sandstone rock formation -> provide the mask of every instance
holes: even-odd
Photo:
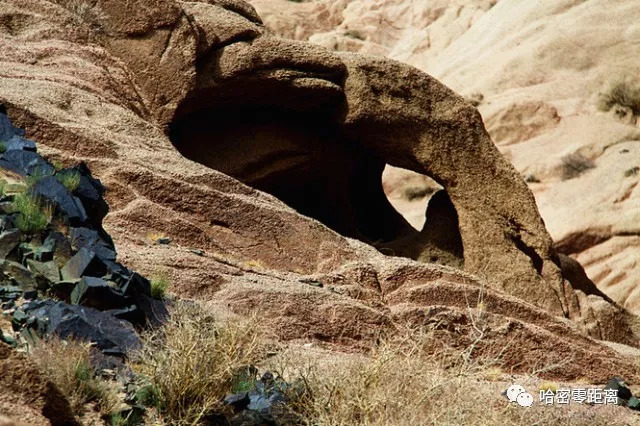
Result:
[[[256,311],[285,340],[309,339],[339,348],[364,348],[378,336],[408,322],[436,327],[444,343],[462,346],[474,341],[481,318],[484,339],[474,355],[494,358],[503,352],[506,368],[528,372],[552,365],[546,376],[603,380],[613,373],[636,378],[633,360],[586,335],[636,345],[635,318],[587,289],[574,290],[564,277],[530,190],[492,143],[475,108],[430,76],[403,64],[351,54],[334,54],[322,48],[266,36],[256,12],[246,3],[229,0],[194,2],[96,1],[90,23],[71,8],[43,0],[4,0],[0,15],[0,98],[12,119],[40,144],[41,151],[64,162],[84,160],[105,185],[111,210],[104,227],[118,242],[122,262],[144,273],[167,267],[181,296],[209,300],[212,308],[241,315]],[[386,256],[364,243],[344,236],[389,242],[404,238],[422,238],[389,206],[379,179],[386,162],[434,177],[447,191],[440,208],[452,224],[451,204],[456,212],[465,271],[485,274],[485,280],[449,267]],[[172,245],[153,245],[147,235],[160,232],[171,238]],[[310,208],[305,217],[270,195],[240,182],[272,192],[296,209]],[[317,200],[305,198],[310,185]]]
[[[638,3],[632,0],[619,1],[614,5],[604,1],[587,2],[565,1],[535,3],[524,1],[494,1],[416,2],[404,0],[351,1],[327,0],[294,4],[285,0],[252,0],[272,32],[301,40],[309,40],[332,49],[377,54],[407,62],[431,74],[461,93],[481,100],[478,107],[493,139],[521,173],[535,181],[531,185],[543,218],[559,250],[576,258],[585,266],[588,276],[618,303],[635,312],[640,304],[636,289],[640,275],[638,256],[638,175],[632,172],[638,165],[637,142],[640,138],[636,118],[621,106],[606,114],[596,110],[597,98],[611,84],[626,78],[636,79],[639,71],[636,56]],[[593,162],[594,168],[567,181],[563,181],[564,157],[577,153]],[[407,217],[424,214],[424,204],[403,205]]]

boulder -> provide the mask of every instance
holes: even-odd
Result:
[[[35,183],[32,188],[34,196],[39,197],[52,203],[69,218],[71,225],[80,225],[86,223],[88,219],[87,213],[79,199],[69,192],[69,190],[53,176],[46,176]]]
[[[90,277],[85,276],[77,283],[71,293],[70,298],[72,304],[85,306],[100,310],[106,310],[119,308],[126,304],[125,297],[116,287],[115,283],[111,283],[100,278]]]
[[[0,260],[4,260],[20,243],[22,234],[18,229],[11,230],[5,231],[0,234]]]
[[[26,322],[28,328],[35,331],[42,337],[53,334],[63,338],[73,338],[94,343],[106,355],[123,356],[140,347],[140,340],[132,326],[129,322],[118,319],[107,313],[91,308],[47,300],[29,302],[14,314],[14,320],[16,315],[20,315],[20,321]],[[22,317],[26,316],[26,320]]]
[[[52,176],[55,172],[54,167],[33,151],[17,150],[5,151],[0,156],[0,168],[12,171],[23,176]]]
[[[106,267],[95,254],[95,253],[85,248],[81,248],[62,268],[60,272],[63,280],[72,280],[79,279],[86,275],[96,277],[102,276],[107,272]]]
[[[117,256],[115,249],[111,241],[105,241],[98,231],[83,227],[71,228],[69,234],[72,246],[76,251],[84,248],[94,253],[102,262],[109,261],[114,262]]]
[[[47,262],[41,262],[31,259],[27,259],[27,265],[30,270],[40,275],[50,282],[50,283],[54,283],[60,281],[60,271],[56,262],[52,260]]]

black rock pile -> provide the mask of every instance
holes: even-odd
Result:
[[[25,138],[23,131],[13,126],[4,111],[0,110],[0,300],[4,314],[11,315],[14,330],[26,338],[41,337],[54,333],[64,338],[71,336],[94,342],[103,353],[111,355],[122,355],[140,343],[132,325],[161,322],[167,314],[163,303],[151,298],[150,281],[116,262],[116,251],[112,240],[102,227],[102,221],[108,211],[108,206],[103,197],[104,188],[84,164],[69,168],[56,167],[38,154],[34,142]],[[2,340],[15,344],[15,339],[5,335]]]

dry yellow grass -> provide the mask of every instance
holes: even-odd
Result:
[[[110,415],[121,402],[115,385],[111,383],[96,378],[90,362],[91,344],[70,340],[66,341],[53,337],[47,340],[36,342],[32,349],[30,354],[32,358],[50,380],[59,388],[69,401],[74,412],[78,415],[84,414],[86,404],[95,402],[102,416]]]
[[[135,369],[147,378],[157,395],[158,404],[157,408],[164,422],[174,425],[199,425],[205,416],[222,410],[222,399],[231,392],[234,380],[238,372],[250,365],[258,362],[262,356],[259,330],[254,320],[220,323],[196,305],[179,304],[172,309],[170,321],[161,329],[143,335],[144,349],[139,355]]]
[[[627,409],[616,406],[545,406],[537,404],[540,379],[533,377],[514,377],[497,375],[499,359],[489,365],[468,361],[465,351],[444,350],[436,354],[423,351],[425,340],[432,338],[430,334],[410,332],[406,337],[383,341],[366,356],[333,357],[328,363],[315,358],[303,357],[296,351],[285,352],[268,366],[290,380],[302,379],[309,388],[309,396],[297,401],[293,410],[302,413],[308,425],[484,425],[620,425],[640,422],[640,418]],[[535,405],[529,409],[509,402],[500,392],[516,381],[534,394]],[[493,376],[504,381],[497,382],[486,379]]]

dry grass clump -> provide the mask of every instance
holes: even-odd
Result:
[[[97,4],[97,0],[50,0],[54,3],[63,7],[73,14],[78,24],[86,24],[95,32],[99,33],[104,31],[103,24],[106,18],[105,14]]]
[[[144,348],[138,356],[136,370],[147,379],[153,390],[157,410],[167,424],[178,425],[190,425],[201,424],[207,416],[222,411],[222,400],[232,389],[238,372],[259,361],[263,353],[256,322],[252,319],[242,322],[233,322],[221,323],[195,305],[180,304],[171,309],[171,318],[165,326],[143,336]]]
[[[534,424],[555,425],[623,425],[633,415],[623,408],[615,406],[591,407],[542,406],[538,404],[536,378],[513,380],[499,370],[499,359],[485,364],[468,359],[468,351],[462,349],[424,350],[433,347],[433,334],[411,331],[404,337],[384,340],[373,348],[368,356],[350,356],[334,357],[324,364],[316,358],[302,358],[299,353],[287,352],[274,361],[273,369],[291,380],[301,378],[308,388],[308,397],[296,401],[292,408],[304,416],[307,425],[467,425],[474,426],[497,425],[530,425]],[[534,406],[527,409],[510,402],[500,393],[515,381],[523,385],[534,395]],[[490,381],[489,378],[505,380],[501,382]]]
[[[107,416],[111,414],[121,402],[118,395],[118,391],[115,386],[96,377],[90,361],[91,353],[91,344],[71,340],[67,341],[53,337],[44,341],[38,341],[31,350],[32,358],[45,374],[62,392],[68,399],[75,414],[83,415],[86,404],[93,402],[97,403],[101,415]]]
[[[604,93],[600,94],[597,105],[599,109],[606,112],[610,110],[616,105],[629,108],[634,116],[640,116],[640,82],[628,81],[615,81],[610,85]]]
[[[590,159],[581,154],[577,153],[572,153],[565,156],[561,158],[562,168],[562,176],[563,180],[566,180],[574,178],[578,176],[584,172],[590,169],[595,168],[595,163]]]

